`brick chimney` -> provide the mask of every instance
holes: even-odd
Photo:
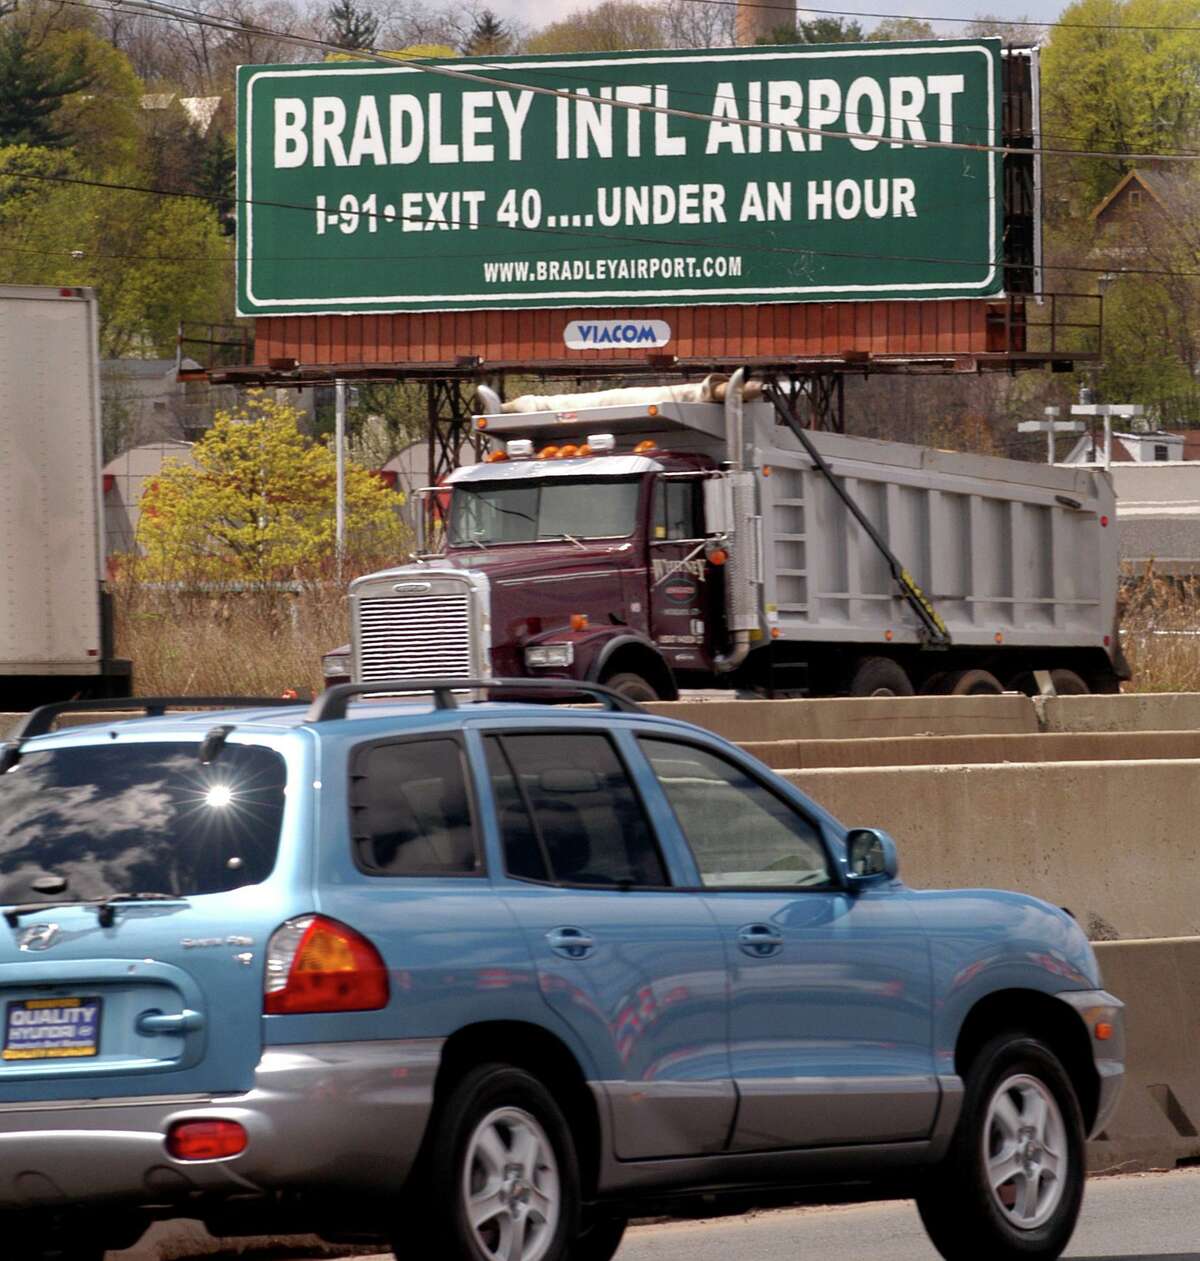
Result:
[[[757,0],[752,4],[738,3],[735,15],[735,43],[740,46],[753,46],[762,38],[781,27],[796,26],[795,0]]]

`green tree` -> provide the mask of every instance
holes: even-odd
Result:
[[[26,23],[11,17],[0,21],[0,145],[25,145],[41,147],[59,147],[71,144],[72,137],[57,116],[68,98],[88,88],[92,81],[84,56],[79,51],[65,63],[37,40]]]
[[[160,197],[58,180],[88,179],[76,155],[58,150],[12,147],[0,150],[0,264],[9,283],[88,285],[97,288],[101,318],[100,339],[104,357],[172,355],[178,320],[223,322],[231,313],[232,254],[212,205],[192,198]]]
[[[335,550],[335,458],[331,451],[298,432],[296,409],[255,390],[236,413],[220,412],[214,425],[192,449],[193,465],[169,464],[143,494],[138,540],[145,553],[140,575],[151,580],[216,580],[264,584],[281,581],[312,580],[329,574]],[[403,554],[410,540],[397,514],[398,497],[367,470],[350,462],[345,470],[347,555]]]
[[[800,21],[794,26],[780,25],[765,36],[760,37],[757,42],[764,45],[785,44],[810,44],[814,45],[862,42],[867,38],[859,22],[839,18],[823,17],[805,21]]]
[[[908,17],[893,17],[881,21],[877,27],[872,30],[869,37],[871,41],[898,41],[931,40],[936,38],[936,33],[930,23],[919,19]]]
[[[1048,164],[1047,179],[1053,205],[1072,216],[1083,217],[1105,196],[1131,163],[1121,155],[1194,148],[1195,135],[1200,131],[1200,2],[1196,0],[1077,0],[1062,13],[1063,25],[1055,28],[1042,53],[1044,93],[1044,130],[1051,148],[1111,152],[1117,156],[1054,159]],[[1131,29],[1096,29],[1117,26]]]
[[[331,41],[341,48],[354,51],[372,48],[378,35],[379,19],[368,10],[358,8],[352,0],[333,0],[328,11],[328,20]]]
[[[495,56],[502,55],[510,51],[512,43],[511,35],[504,23],[489,9],[484,9],[476,17],[472,28],[463,44],[463,54],[469,56]]]
[[[530,53],[554,53],[608,51],[660,48],[665,45],[663,13],[657,6],[632,0],[604,0],[599,5],[548,25],[529,38],[526,47]]]

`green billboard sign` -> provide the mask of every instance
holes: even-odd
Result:
[[[1000,292],[1002,195],[999,154],[939,144],[995,145],[999,140],[1000,41],[982,40],[901,44],[777,47],[475,59],[386,65],[358,62],[240,68],[239,77],[239,312],[244,315],[382,312],[549,307],[610,307],[983,296]]]

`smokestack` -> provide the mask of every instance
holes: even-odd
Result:
[[[757,0],[757,4],[738,3],[735,15],[735,43],[740,46],[754,46],[762,38],[781,28],[794,28],[796,24],[795,0]]]

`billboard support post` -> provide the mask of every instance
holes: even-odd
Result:
[[[335,553],[337,582],[342,583],[345,557],[345,461],[346,383],[345,379],[339,378],[335,381],[335,449],[336,460]]]

